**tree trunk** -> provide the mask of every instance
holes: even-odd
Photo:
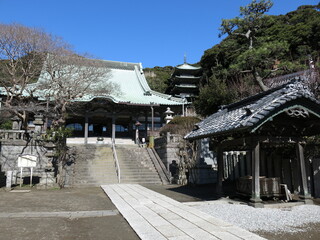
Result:
[[[255,80],[258,84],[262,91],[267,91],[269,88],[263,83],[263,79],[260,75],[256,70],[253,70],[253,72]]]

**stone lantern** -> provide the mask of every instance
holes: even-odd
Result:
[[[33,122],[35,126],[35,132],[37,133],[41,133],[43,128],[44,123],[43,120],[43,116],[42,114],[38,114],[34,116],[35,120]]]
[[[20,130],[20,119],[16,116],[15,116],[11,119],[12,121],[12,130]]]
[[[170,108],[169,106],[165,112],[166,117],[164,118],[166,122],[167,125],[173,118],[173,114],[174,112],[170,110]]]

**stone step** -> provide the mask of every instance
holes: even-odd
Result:
[[[154,183],[158,184],[161,183],[160,179],[156,170],[146,150],[142,148],[120,148],[116,150],[120,164],[121,174],[121,181],[128,183]]]
[[[138,169],[142,169],[151,170],[151,169],[155,170],[153,166],[137,165],[125,165],[122,164],[121,163],[120,168],[125,169],[131,170]]]
[[[127,170],[121,169],[121,173],[124,174],[133,174],[140,175],[138,174],[143,175],[149,174],[152,175],[158,175],[158,173],[156,171],[152,170],[153,171],[149,170],[151,171],[136,169],[138,170]]]
[[[141,184],[161,184],[163,183],[159,180],[160,181],[141,181],[139,180],[135,181],[137,180],[132,180],[128,181],[124,180],[125,181],[121,181],[121,183],[126,183]]]
[[[102,146],[86,145],[76,145],[80,158],[75,165],[75,178],[74,185],[79,187],[79,185],[92,186],[98,186],[104,183],[116,183],[118,182],[115,169],[114,164],[113,156],[111,147],[107,145]]]
[[[92,146],[85,148],[78,146],[80,148],[82,156],[82,161],[77,161],[76,166],[76,172],[75,176],[77,179],[74,185],[98,186],[104,183],[117,183],[118,181],[111,146]],[[129,183],[148,183],[161,184],[161,182],[157,172],[146,150],[133,145],[134,146],[128,146],[124,145],[116,148],[119,161],[122,179],[120,180]]]

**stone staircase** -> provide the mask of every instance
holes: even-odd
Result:
[[[77,157],[73,168],[70,168],[68,174],[70,178],[68,186],[82,187],[95,186],[118,183],[118,180],[114,163],[112,149],[110,145],[94,144],[83,145],[77,144],[75,145],[69,145],[75,149]],[[161,180],[149,155],[146,148],[140,148],[136,145],[130,145],[116,145],[116,149],[121,171],[121,183],[159,184],[162,184]]]
[[[72,147],[76,148],[77,155],[77,159],[74,168],[73,186],[81,187],[92,186],[99,186],[105,184],[119,183],[118,181],[114,164],[113,155],[112,150],[110,145],[90,145],[77,145]]]
[[[140,148],[135,145],[117,145],[116,148],[118,158],[121,171],[121,183],[128,183],[151,184],[162,184],[162,183],[153,163],[152,162],[146,148]]]

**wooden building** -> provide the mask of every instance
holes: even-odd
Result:
[[[320,135],[320,103],[315,98],[309,87],[312,80],[313,71],[306,71],[298,74],[293,74],[276,79],[279,84],[273,83],[273,87],[269,90],[227,106],[197,124],[194,130],[185,136],[186,140],[194,140],[209,137],[214,148],[217,153],[218,171],[218,192],[223,192],[223,182],[229,181],[233,184],[237,192],[248,195],[253,205],[259,206],[262,197],[279,197],[282,193],[281,186],[287,187],[291,192],[299,195],[301,199],[309,199],[311,195],[311,190],[306,171],[306,164],[310,160],[305,158],[305,151],[306,143],[310,136]]]
[[[164,118],[164,113],[169,106],[176,114],[181,114],[184,110],[181,108],[186,106],[185,102],[180,98],[175,98],[170,95],[157,92],[152,90],[149,86],[144,75],[143,69],[141,63],[133,63],[96,60],[91,61],[100,61],[99,66],[103,66],[106,70],[105,80],[116,85],[118,89],[110,94],[91,95],[84,92],[82,96],[74,100],[77,104],[77,110],[68,112],[67,126],[73,128],[75,137],[84,137],[85,144],[89,137],[112,137],[113,141],[117,137],[122,137],[135,138],[135,129],[139,127],[140,133],[140,137],[147,137],[151,131],[159,128],[165,123]],[[28,87],[36,89],[38,83],[48,82],[50,85],[50,77],[44,69],[40,75],[37,83],[31,84]],[[33,91],[33,95],[40,101],[46,101],[46,89]],[[6,98],[6,93],[5,89],[0,87],[0,97]],[[103,86],[101,86],[101,91],[103,94]]]

